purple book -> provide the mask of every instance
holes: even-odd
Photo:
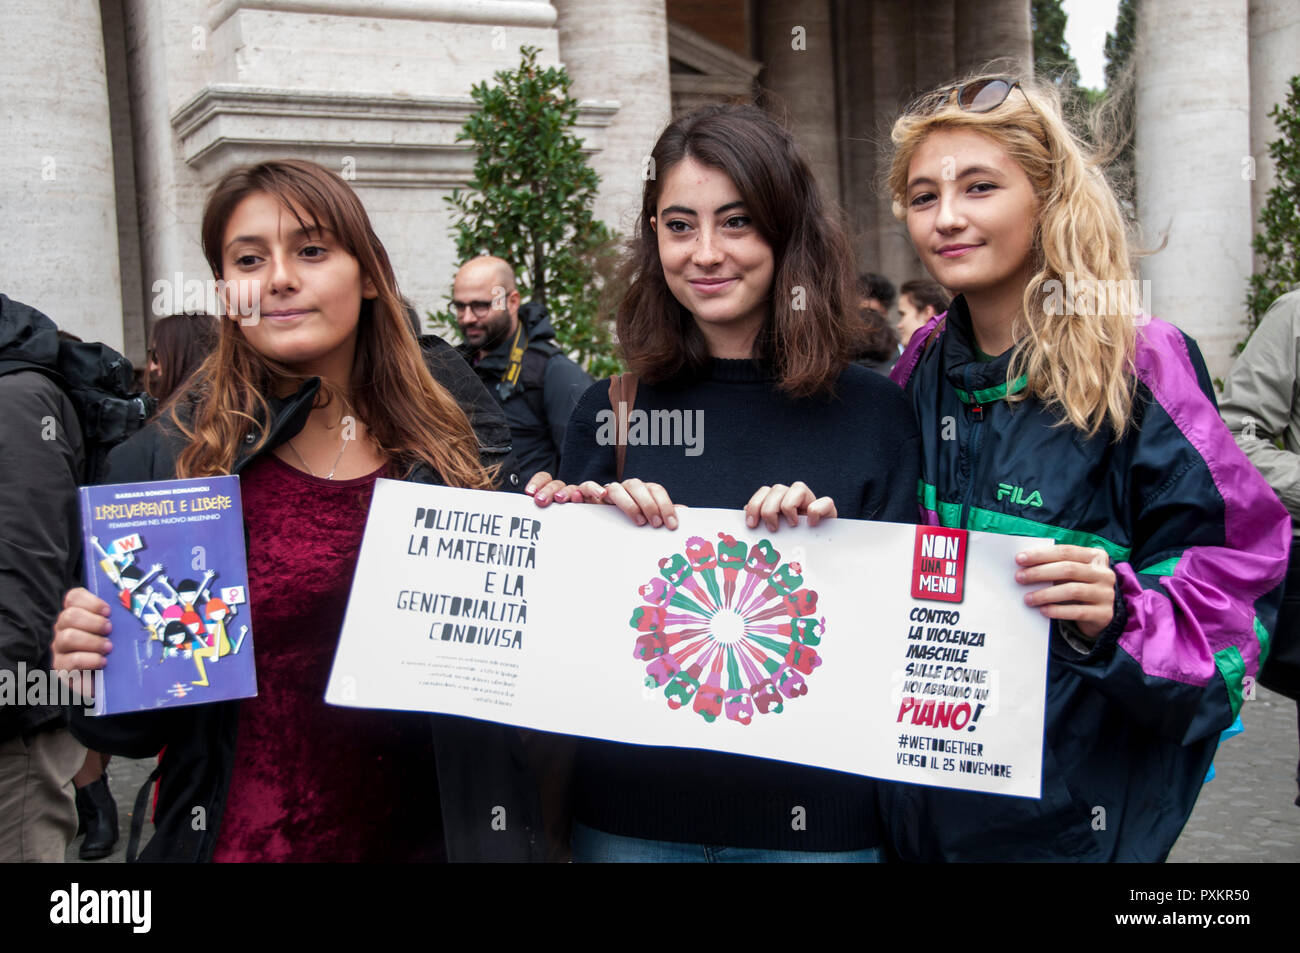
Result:
[[[80,488],[87,588],[110,604],[113,646],[96,693],[94,714],[99,715],[198,704],[257,695],[243,521],[238,477],[215,477],[84,487]]]

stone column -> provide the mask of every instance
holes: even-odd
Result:
[[[561,60],[574,80],[571,94],[581,100],[618,100],[619,108],[605,132],[605,148],[591,160],[602,181],[594,213],[609,226],[627,235],[634,230],[644,184],[644,161],[671,116],[667,29],[664,0],[622,0],[614,5],[603,0],[554,0]]]
[[[4,89],[5,147],[0,152],[0,208],[4,208],[4,224],[0,231],[0,291],[48,314],[60,327],[88,340],[102,341],[119,350],[123,344],[116,205],[103,38],[99,3],[48,4],[7,4],[0,36],[0,89]]]
[[[915,89],[917,94],[957,80],[956,52],[957,8],[965,5],[957,0],[929,0],[922,9],[913,9],[912,29],[914,62],[913,72]]]
[[[778,106],[778,119],[784,119],[807,156],[824,197],[839,205],[841,197],[834,57],[832,46],[830,0],[767,0],[759,8],[759,35],[761,39],[761,58],[766,66],[760,80],[784,110],[784,117]]]
[[[131,98],[125,36],[125,17],[122,0],[102,0],[100,7],[103,20],[106,69],[115,178],[116,218],[119,252],[122,302],[123,352],[137,367],[146,365],[150,323],[142,286],[142,271],[138,201],[134,168],[135,146],[131,122]]]
[[[883,273],[896,283],[926,275],[911,246],[905,227],[893,217],[888,191],[878,187],[886,170],[880,165],[889,155],[889,133],[902,108],[918,93],[955,79],[955,12],[953,0],[930,0],[922,11],[906,0],[875,0],[871,4],[840,0],[837,30],[838,88],[843,136],[841,147],[845,202],[852,227],[859,270]]]
[[[1252,235],[1257,225],[1260,211],[1267,199],[1267,193],[1276,183],[1274,164],[1268,154],[1268,144],[1280,136],[1269,113],[1275,104],[1286,102],[1290,76],[1300,71],[1300,60],[1295,53],[1300,47],[1300,4],[1293,0],[1249,0],[1250,126],[1250,153],[1254,161],[1254,179],[1252,183]]]
[[[994,67],[1009,72],[1025,71],[1032,63],[1032,35],[1030,27],[1030,0],[981,0],[977,3],[961,2],[955,3],[956,57],[957,69],[963,73],[982,68],[994,59],[1002,61]]]
[[[1251,265],[1251,184],[1243,172],[1243,160],[1250,152],[1250,78],[1248,70],[1247,0],[1223,0],[1212,9],[1173,0],[1144,0],[1140,17],[1136,103],[1136,160],[1138,211],[1145,244],[1154,246],[1166,232],[1168,247],[1143,261],[1142,276],[1150,282],[1152,313],[1178,325],[1199,342],[1212,376],[1226,376],[1236,342],[1243,336],[1244,298]]]
[[[212,277],[200,248],[199,227],[204,201],[210,184],[185,159],[170,121],[171,115],[207,81],[212,71],[213,41],[204,0],[124,0],[124,42],[130,99],[130,141],[134,151],[140,263],[140,285],[146,319],[150,322],[175,311],[207,308],[207,296],[197,294],[187,301],[185,292]]]
[[[873,108],[883,141],[887,142],[891,124],[916,93],[913,73],[914,51],[914,34],[911,4],[906,0],[875,0],[872,6],[872,36]],[[878,242],[877,260],[863,269],[882,274],[897,286],[921,271],[905,225],[892,216],[892,200],[887,188],[882,184],[876,195],[876,215]],[[886,170],[881,169],[877,177],[878,183]]]
[[[876,186],[876,159],[880,136],[887,135],[887,127],[876,116],[873,105],[871,9],[867,5],[840,0],[836,4],[836,99],[839,111],[839,126],[842,131],[840,146],[841,189],[856,265],[859,271],[873,270],[879,256]]]

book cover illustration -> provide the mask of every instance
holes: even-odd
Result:
[[[238,477],[218,477],[84,487],[80,488],[87,588],[110,604],[113,642],[95,705],[95,715],[191,705],[257,695],[242,513]]]

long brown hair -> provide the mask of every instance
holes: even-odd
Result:
[[[176,393],[216,347],[219,331],[218,320],[206,312],[169,315],[159,319],[153,326],[149,350],[151,360],[160,367],[156,376],[151,375],[148,381],[148,391],[162,407]]]
[[[888,361],[897,356],[899,341],[898,334],[885,313],[869,307],[862,307],[859,311],[865,332],[863,344],[858,356],[858,360],[868,360],[878,363]]]
[[[617,331],[626,362],[634,372],[652,383],[703,369],[709,358],[706,341],[688,310],[673,296],[665,280],[651,219],[655,217],[664,177],[678,162],[688,158],[726,173],[742,196],[747,213],[773,252],[774,268],[769,314],[755,342],[755,357],[772,367],[782,390],[793,397],[830,393],[836,379],[861,346],[861,321],[856,312],[853,259],[836,210],[823,201],[807,162],[787,131],[764,112],[754,106],[708,106],[674,120],[662,133],[651,154],[653,174],[646,179],[640,216],[623,271],[630,287],[618,310]]]
[[[206,203],[201,230],[203,250],[215,278],[222,279],[222,249],[225,231],[237,206],[250,195],[261,193],[276,199],[296,217],[299,209],[312,220],[298,222],[306,230],[329,228],[359,264],[361,274],[375,285],[378,297],[362,301],[351,384],[351,402],[381,453],[405,471],[421,463],[431,466],[448,485],[473,488],[492,488],[496,476],[480,463],[477,440],[465,412],[427,370],[418,342],[410,328],[389,258],[355,192],[339,177],[316,163],[300,160],[276,160],[233,171],[218,183]],[[188,421],[173,404],[172,419],[189,441],[177,462],[178,477],[230,473],[237,453],[251,433],[254,452],[263,448],[268,438],[269,396],[282,396],[295,390],[308,378],[256,352],[233,319],[222,319],[218,347],[195,374],[195,389],[201,394]],[[322,405],[341,396],[326,382],[322,382]]]

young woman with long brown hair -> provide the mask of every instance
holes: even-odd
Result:
[[[329,707],[322,700],[374,484],[380,476],[468,488],[490,489],[509,476],[509,432],[491,398],[451,348],[413,335],[389,260],[357,196],[338,176],[311,162],[284,159],[229,173],[216,187],[207,202],[202,227],[203,248],[214,277],[224,281],[228,307],[217,349],[196,373],[183,400],[110,456],[110,483],[238,473],[247,528],[251,609],[256,625],[258,697],[164,711],[77,721],[73,731],[97,749],[142,758],[165,748],[156,815],[157,833],[142,856],[149,860],[415,860],[447,856],[453,859],[534,856],[527,829],[534,808],[516,731],[483,723],[434,718],[431,747],[429,716]],[[54,669],[99,669],[112,648],[105,604],[82,588],[70,592],[56,626]],[[490,811],[500,804],[513,813],[515,833],[489,831]],[[437,815],[438,773],[452,783],[443,785],[444,839]],[[190,823],[197,807],[203,808],[204,825]]]
[[[702,443],[694,446],[627,446],[624,474],[617,474],[616,448],[600,436],[599,416],[610,407],[609,382],[594,384],[573,412],[562,457],[560,481],[538,473],[528,483],[539,505],[576,500],[615,504],[638,524],[675,529],[674,503],[746,510],[750,526],[772,532],[804,515],[812,525],[840,514],[854,518],[914,522],[918,450],[916,428],[898,387],[852,362],[859,324],[851,256],[843,233],[788,132],[754,107],[710,107],[676,120],[663,132],[652,152],[655,177],[647,181],[629,265],[631,286],[618,312],[618,337],[628,364],[638,378],[635,410],[676,412],[703,421]],[[878,859],[874,782],[833,772],[716,753],[583,741],[576,761],[574,858],[578,860],[867,861]]]

